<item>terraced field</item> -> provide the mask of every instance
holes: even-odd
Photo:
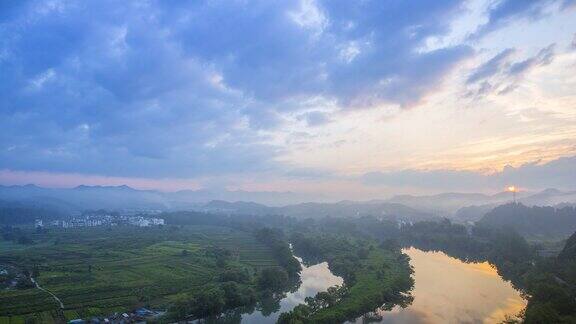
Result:
[[[168,227],[160,228],[142,228],[130,227],[107,229],[103,228],[52,230],[45,234],[35,234],[33,238],[36,244],[23,249],[12,250],[0,248],[0,264],[9,264],[22,269],[39,268],[38,283],[61,299],[65,307],[63,311],[49,294],[38,289],[12,290],[0,290],[0,323],[20,323],[32,316],[39,322],[50,322],[55,318],[62,318],[62,312],[66,319],[113,313],[144,305],[156,307],[165,307],[179,294],[199,289],[208,282],[216,280],[222,271],[216,259],[207,252],[215,248],[223,248],[231,252],[232,256],[227,259],[227,265],[244,268],[253,273],[263,268],[278,266],[269,248],[256,241],[252,234],[224,227],[204,226],[186,226],[179,228]]]

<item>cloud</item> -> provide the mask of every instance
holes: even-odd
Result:
[[[450,20],[463,10],[461,1],[444,0],[422,3],[418,7],[402,2],[364,1],[358,2],[307,1],[304,7],[297,2],[273,3],[266,1],[254,1],[248,5],[244,2],[215,2],[208,6],[198,6],[189,11],[171,7],[163,9],[167,19],[179,21],[172,31],[182,43],[184,49],[193,55],[199,55],[220,68],[225,84],[251,95],[260,100],[278,103],[287,99],[321,95],[336,100],[342,105],[374,105],[383,101],[401,104],[417,101],[435,88],[449,70],[472,53],[466,46],[454,46],[431,52],[417,52],[427,38],[448,32]],[[415,85],[418,90],[404,96],[396,95],[397,88]],[[433,64],[439,64],[437,69],[428,68]],[[215,30],[223,32],[214,38]]]
[[[481,188],[486,187],[487,183],[486,179],[480,174],[470,171],[440,170],[404,170],[395,172],[373,172],[367,173],[362,176],[362,181],[369,185],[397,187],[410,187],[429,188],[449,190],[460,190],[466,187],[471,188]]]
[[[500,172],[492,174],[486,174],[470,171],[440,170],[405,170],[393,172],[372,172],[364,174],[361,178],[364,184],[375,186],[432,188],[438,190],[477,190],[481,188],[489,189],[502,188],[507,185],[514,184],[523,188],[536,189],[543,189],[552,187],[571,190],[576,189],[576,156],[560,158],[546,163],[532,162],[517,167],[507,166]]]
[[[313,112],[308,112],[303,114],[298,117],[299,120],[304,120],[308,126],[312,127],[316,126],[320,126],[328,123],[331,121],[327,114],[325,112],[319,111],[311,111]]]
[[[478,39],[519,19],[536,20],[540,19],[549,15],[555,10],[554,6],[558,6],[560,10],[567,10],[574,6],[575,0],[501,0],[496,2],[487,10],[487,22],[479,26],[475,32],[470,37],[470,39]]]
[[[0,8],[0,125],[0,168],[16,170],[71,172],[109,176],[185,177],[283,169],[277,159],[287,149],[271,142],[270,133],[282,128],[288,115],[301,114],[309,126],[320,126],[331,120],[322,112],[311,112],[306,102],[315,97],[333,103],[336,109],[375,107],[383,103],[408,106],[415,104],[437,89],[447,75],[474,51],[469,46],[457,45],[426,51],[420,50],[427,39],[449,33],[450,23],[463,9],[462,0],[425,1],[417,6],[407,2],[362,1],[356,2],[312,1],[273,2],[269,1],[204,1],[186,2],[164,1],[80,1],[3,1]]]
[[[511,56],[515,53],[515,49],[509,48],[499,53],[486,62],[479,66],[474,72],[469,75],[466,82],[470,84],[489,78],[499,73],[504,68],[509,67]]]
[[[576,0],[564,0],[562,4],[562,8],[565,9],[572,9],[576,8]]]
[[[547,47],[540,50],[535,56],[520,62],[518,62],[512,65],[509,70],[509,75],[513,76],[517,76],[522,75],[526,73],[537,66],[541,66],[550,64],[554,58],[554,54],[555,44],[552,44]]]
[[[553,60],[556,54],[555,52],[556,44],[552,44],[539,51],[533,56],[520,61],[513,62],[513,57],[516,52],[516,49],[507,49],[499,53],[473,70],[466,80],[466,84],[470,88],[466,95],[468,97],[480,98],[490,94],[498,94],[500,95],[508,93],[516,89],[520,83],[529,72],[539,67],[549,65]]]

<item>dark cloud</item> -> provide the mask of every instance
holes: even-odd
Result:
[[[470,171],[436,170],[406,170],[395,172],[373,172],[365,174],[362,178],[363,182],[370,185],[380,185],[394,187],[409,187],[432,188],[440,190],[477,190],[484,187],[488,189],[501,188],[512,183],[523,188],[540,189],[553,187],[572,190],[576,189],[576,156],[557,159],[543,164],[538,162],[525,164],[518,167],[507,166],[500,172],[488,175]]]
[[[502,69],[508,67],[510,63],[511,56],[515,53],[515,49],[509,48],[499,53],[489,60],[481,65],[472,72],[467,79],[467,83],[470,84],[489,78],[501,72]]]
[[[470,37],[472,39],[478,39],[495,30],[503,27],[518,19],[523,19],[536,20],[544,17],[550,14],[552,5],[558,5],[560,10],[567,10],[574,6],[575,0],[503,0],[495,2],[487,11],[488,21],[479,27]]]
[[[404,2],[375,1],[310,1],[303,8],[297,1],[279,3],[267,1],[255,1],[251,3],[240,1],[218,1],[187,8],[178,8],[163,5],[163,20],[180,22],[171,26],[171,31],[190,55],[198,56],[219,68],[226,84],[263,101],[278,103],[286,99],[320,95],[338,100],[341,105],[374,105],[383,101],[402,104],[412,104],[433,90],[449,70],[473,52],[470,48],[463,46],[449,47],[430,52],[417,52],[427,37],[448,33],[450,20],[462,10],[462,1],[452,0],[422,2],[417,5]],[[316,15],[299,23],[293,16],[313,14],[305,11],[313,11]]]
[[[120,176],[188,176],[280,168],[275,161],[283,148],[266,144],[268,139],[260,130],[274,130],[286,122],[283,113],[311,109],[300,103],[309,98],[321,97],[344,106],[370,106],[382,102],[411,105],[434,90],[450,70],[473,52],[469,47],[455,46],[429,51],[420,50],[428,37],[443,35],[449,31],[449,23],[462,9],[462,0],[427,1],[417,4],[400,1],[319,1],[315,2],[229,1],[91,1],[73,2],[55,1],[2,1],[0,5],[0,125],[0,168],[85,173]],[[330,119],[322,112],[310,112],[303,117],[310,126],[325,124]]]
[[[513,49],[504,50],[476,68],[469,76],[466,83],[470,89],[466,94],[467,97],[480,98],[493,93],[501,95],[508,93],[515,90],[528,72],[538,67],[547,65],[551,63],[555,56],[555,43],[541,49],[541,50],[533,56],[521,61],[513,62],[513,56],[516,51]]]
[[[0,168],[85,173],[121,176],[190,176],[281,169],[276,161],[284,148],[268,144],[267,131],[272,131],[286,123],[286,113],[299,115],[312,110],[305,103],[308,99],[321,98],[342,108],[371,107],[386,103],[411,107],[440,86],[448,73],[473,54],[473,50],[463,44],[429,50],[424,46],[430,37],[441,37],[449,32],[451,21],[464,10],[463,0],[409,1],[271,1],[265,0],[233,1],[36,1],[25,1],[0,1]],[[330,119],[322,113],[312,112],[303,117],[310,126],[324,124]]]
[[[542,49],[533,57],[527,59],[523,61],[515,63],[511,66],[510,65],[509,74],[511,76],[519,76],[524,74],[536,67],[541,66],[547,65],[551,63],[554,57],[555,44],[552,44],[547,47]]]

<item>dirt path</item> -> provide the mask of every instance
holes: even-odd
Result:
[[[40,286],[35,279],[31,277],[31,281],[34,283],[37,288],[51,295],[58,304],[59,304],[60,308],[60,309],[64,309],[64,305],[60,299],[54,294],[48,290]]]

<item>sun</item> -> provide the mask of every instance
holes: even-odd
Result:
[[[516,192],[517,190],[518,189],[514,186],[508,186],[507,190],[510,192]]]

